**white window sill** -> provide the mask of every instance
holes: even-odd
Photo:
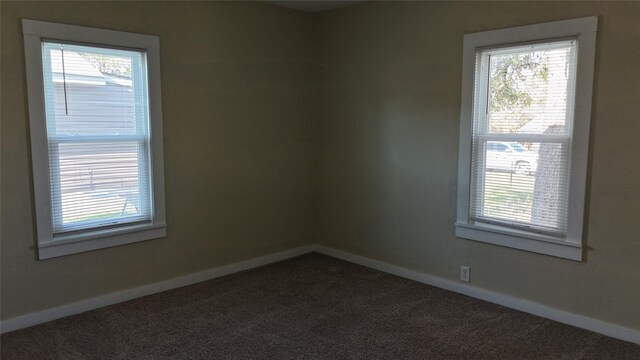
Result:
[[[462,238],[528,251],[577,261],[582,261],[583,251],[582,246],[579,244],[548,236],[495,226],[489,225],[476,225],[457,222],[455,236]]]
[[[162,224],[146,224],[125,227],[73,234],[57,237],[48,242],[43,242],[39,243],[38,256],[40,260],[68,255],[121,245],[165,237],[166,235],[166,225]]]

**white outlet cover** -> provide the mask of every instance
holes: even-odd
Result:
[[[468,266],[461,266],[460,271],[460,280],[466,282],[470,282],[470,267]]]

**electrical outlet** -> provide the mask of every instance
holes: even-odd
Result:
[[[464,266],[463,264],[460,269],[460,280],[466,282],[470,282],[470,267],[468,266]]]

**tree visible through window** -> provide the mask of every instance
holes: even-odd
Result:
[[[582,259],[584,199],[589,127],[591,112],[591,97],[597,25],[596,16],[468,34],[464,35],[457,210],[455,233],[457,237],[576,260]]]
[[[484,51],[480,56],[482,74],[475,88],[480,95],[476,111],[475,130],[476,134],[473,158],[472,213],[476,221],[495,222],[517,227],[523,225],[544,233],[564,234],[568,179],[566,171],[569,151],[566,123],[571,111],[568,99],[572,97],[574,43],[570,41],[559,42]]]
[[[505,112],[513,116],[507,122],[493,121],[491,131],[499,132],[503,129],[508,129],[509,132],[515,132],[520,127],[532,120],[531,106],[535,99],[541,101],[532,97],[530,84],[541,82],[548,83],[549,71],[549,57],[541,52],[530,52],[503,56],[494,58],[490,65],[491,100],[491,113]],[[517,121],[512,121],[513,117],[517,117]]]
[[[132,74],[132,65],[130,59],[119,57],[115,57],[107,55],[102,55],[86,53],[79,53],[80,56],[102,73],[130,78]]]

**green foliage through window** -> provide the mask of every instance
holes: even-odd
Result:
[[[532,98],[526,90],[527,82],[537,78],[546,82],[549,74],[548,59],[544,57],[542,53],[534,53],[515,54],[504,56],[496,56],[490,64],[491,82],[491,111],[501,111],[530,106],[532,102]]]
[[[132,65],[130,59],[119,57],[109,56],[96,54],[80,53],[78,54],[90,63],[103,74],[107,74],[130,78],[132,74]]]

